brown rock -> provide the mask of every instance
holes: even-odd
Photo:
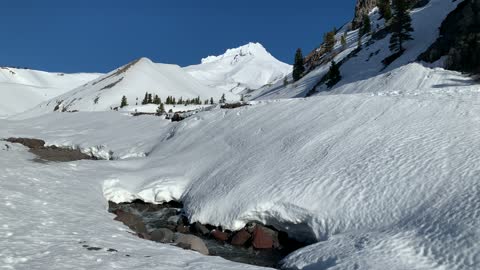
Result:
[[[170,230],[165,228],[161,228],[151,232],[150,237],[150,239],[156,242],[164,243],[168,243],[172,242],[174,237],[174,233]]]
[[[227,241],[229,237],[229,234],[218,230],[214,230],[211,232],[211,236],[217,240],[220,241]]]
[[[23,145],[31,149],[35,149],[43,147],[45,145],[45,141],[37,139],[25,138],[9,138],[5,141],[7,141],[11,143],[18,143]]]
[[[184,249],[188,249],[193,250],[205,255],[209,255],[209,251],[207,247],[202,239],[198,237],[193,235],[182,234],[176,233],[174,239],[175,237],[174,242],[177,246],[182,248]]]
[[[209,234],[211,232],[205,227],[207,226],[205,226],[199,222],[195,222],[193,225],[193,227],[196,233],[203,235],[204,235],[204,236]]]
[[[190,232],[190,228],[187,226],[181,225],[177,225],[175,230],[180,233],[186,233]]]
[[[140,233],[140,234],[147,233],[147,231],[146,227],[141,218],[133,214],[120,210],[116,210],[115,213],[118,216],[113,220],[119,221],[123,223],[135,232]]]
[[[272,236],[268,233],[266,231],[264,227],[257,225],[254,230],[253,235],[253,247],[257,249],[270,249],[274,248],[274,242]]]
[[[250,233],[248,233],[244,228],[236,233],[232,239],[231,243],[232,245],[241,246],[245,245],[247,242],[251,237]]]

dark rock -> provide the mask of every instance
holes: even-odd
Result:
[[[141,217],[135,215],[121,210],[116,210],[115,214],[118,216],[113,219],[119,221],[123,223],[135,232],[142,234],[146,234],[147,230],[145,225]]]
[[[368,15],[371,10],[377,6],[377,0],[357,0],[355,8],[355,12],[353,21],[352,22],[352,29],[356,29],[362,26],[363,21],[363,17],[364,15]]]
[[[177,225],[176,229],[175,230],[180,233],[186,233],[190,232],[190,227],[182,225]]]
[[[185,118],[178,113],[175,113],[171,119],[172,122],[178,122],[184,120]]]
[[[266,228],[262,227],[264,226],[257,225],[254,230],[253,235],[253,239],[252,244],[254,248],[259,249],[270,249],[274,248],[274,243],[272,235],[269,233],[267,233]],[[277,241],[278,243],[278,238]]]
[[[235,234],[232,239],[231,244],[237,246],[243,246],[247,244],[251,237],[251,234],[246,231],[246,229],[242,229]]]
[[[195,222],[193,225],[194,232],[195,232],[204,236],[209,234],[210,232],[207,228],[207,227],[203,225],[199,222]]]
[[[184,249],[188,249],[193,250],[205,255],[209,255],[209,252],[207,247],[201,238],[198,237],[193,235],[188,235],[184,234],[176,233],[174,237],[174,241],[175,245]]]
[[[37,139],[27,138],[9,138],[5,141],[7,141],[11,143],[18,143],[23,145],[31,149],[34,149],[41,148],[45,145],[45,141]]]
[[[160,228],[150,233],[150,240],[157,242],[164,243],[170,243],[172,242],[174,237],[174,233],[170,230],[165,228]]]
[[[228,233],[217,230],[213,230],[211,233],[211,236],[215,239],[219,241],[223,241],[224,242],[228,240],[229,239],[229,235]]]

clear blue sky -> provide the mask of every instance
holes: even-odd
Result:
[[[323,33],[350,20],[353,16],[355,0],[324,1],[320,0],[298,0],[294,1],[280,0],[244,0],[240,1],[220,0],[91,0],[76,1],[63,0],[11,0],[1,1],[0,8],[1,23],[0,48],[0,66],[19,66],[50,71],[79,72],[107,72],[136,58],[144,56],[161,63],[174,63],[183,66],[199,63],[201,58],[211,55],[221,54],[228,48],[238,47],[251,41],[261,43],[277,58],[288,63],[292,62],[295,49],[299,47],[307,53],[321,42]]]

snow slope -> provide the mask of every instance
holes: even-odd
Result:
[[[140,58],[97,79],[64,94],[54,98],[42,104],[26,115],[38,115],[39,113],[52,112],[58,105],[58,110],[75,111],[106,111],[119,106],[122,96],[125,95],[130,105],[140,104],[143,99],[146,92],[159,95],[163,102],[169,96],[188,98],[195,98],[199,96],[204,100],[213,97],[217,101],[223,92],[217,89],[206,86],[175,65],[159,64],[154,63],[146,58]]]
[[[259,43],[251,43],[234,49],[227,50],[223,55],[217,56],[212,56],[202,59],[201,64],[187,67],[185,69],[189,74],[208,85],[212,87],[219,88],[226,92],[231,92],[237,94],[247,89],[257,89],[265,85],[272,84],[282,79],[290,73],[293,68],[289,65],[281,62],[275,58]]]
[[[22,146],[2,143],[0,147],[0,196],[2,200],[0,211],[0,268],[22,270],[63,269],[149,269],[169,270],[184,269],[198,270],[223,269],[227,270],[244,269],[262,269],[262,268],[239,264],[224,260],[218,257],[206,257],[198,253],[141,239],[131,233],[121,222],[113,221],[114,215],[107,212],[107,204],[102,191],[102,181],[125,164],[121,163],[96,161],[44,164],[30,161],[35,157]],[[2,128],[6,124],[0,120]],[[90,250],[86,248],[98,248],[98,250]],[[151,122],[153,128],[155,123]]]
[[[193,221],[220,225],[232,229],[239,229],[249,221],[255,220],[274,225],[300,239],[322,241],[298,251],[285,260],[285,266],[302,269],[387,269],[478,269],[480,265],[480,193],[478,181],[478,166],[480,159],[480,96],[473,86],[469,91],[446,93],[427,93],[387,95],[357,94],[321,96],[312,98],[266,102],[233,110],[215,110],[198,114],[182,122],[172,123],[153,117],[131,117],[112,112],[99,113],[51,114],[35,119],[0,122],[9,128],[0,131],[0,137],[29,136],[45,139],[50,143],[88,147],[103,145],[123,160],[89,165],[92,170],[78,170],[84,175],[81,179],[92,177],[92,189],[87,193],[99,195],[101,185],[105,198],[119,202],[138,198],[154,202],[175,199],[184,201],[186,212]],[[148,153],[147,157],[130,159],[142,153]],[[23,201],[13,197],[12,202]]]
[[[336,34],[337,42],[335,49],[336,56],[332,59],[338,62],[345,61],[340,68],[342,80],[331,89],[320,83],[321,79],[329,71],[330,63],[318,66],[299,81],[285,86],[280,82],[272,86],[261,89],[251,94],[251,99],[261,100],[298,97],[304,97],[313,89],[322,94],[373,92],[390,90],[390,85],[380,81],[401,82],[393,85],[398,91],[411,90],[419,90],[412,85],[435,85],[441,76],[450,72],[435,67],[442,64],[429,65],[418,63],[419,65],[408,66],[416,61],[419,55],[428,49],[431,44],[436,40],[439,34],[439,27],[448,14],[456,8],[460,1],[430,0],[426,6],[411,11],[412,23],[414,30],[412,34],[413,40],[405,44],[406,50],[404,54],[390,65],[386,67],[382,64],[382,60],[391,55],[389,48],[390,33],[380,40],[371,40],[371,36],[364,36],[362,40],[362,48],[356,55],[351,54],[357,48],[358,30],[348,31],[345,27]],[[382,29],[385,23],[383,19],[379,19],[378,9],[374,9],[370,15],[373,29]],[[403,74],[404,69],[419,71],[420,74],[408,73],[414,75],[408,78],[408,82],[402,86],[404,81],[399,78],[390,78],[396,75]],[[341,48],[340,39],[347,30],[347,48]],[[448,82],[444,83],[453,86],[459,84],[454,81]],[[370,78],[377,77],[377,82],[373,84]],[[425,73],[432,75],[424,77]],[[458,73],[452,72],[453,76]]]
[[[51,73],[33,70],[2,67],[0,69],[0,117],[10,115],[24,111],[33,107],[44,101],[66,92],[100,76],[100,74],[81,73],[77,74]]]

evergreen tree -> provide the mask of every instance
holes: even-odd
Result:
[[[288,79],[286,76],[283,81],[283,86],[287,86],[288,84]]]
[[[335,36],[335,32],[331,31],[333,32],[329,32],[324,35],[324,46],[326,51],[329,52],[333,51],[335,44],[336,40]]]
[[[204,105],[208,105],[209,104],[209,100],[208,99],[204,101]]]
[[[153,103],[159,105],[160,105],[161,101],[158,95],[155,95],[154,100],[153,98]]]
[[[172,104],[176,104],[176,100],[175,97],[172,97]]]
[[[121,103],[120,108],[122,108],[126,106],[128,106],[128,104],[126,96],[123,96],[121,100]]]
[[[380,13],[386,21],[389,21],[391,19],[392,15],[390,0],[379,0],[378,3]]]
[[[179,105],[184,103],[183,98],[184,97],[180,97],[178,100],[177,104]]]
[[[332,61],[331,64],[331,66],[328,73],[327,74],[327,80],[326,84],[328,88],[331,88],[341,80],[340,68],[338,64],[334,61]]]
[[[361,49],[362,45],[362,38],[361,31],[358,32],[357,48],[357,49]]]
[[[403,45],[405,41],[412,40],[410,32],[414,32],[411,24],[412,20],[409,13],[408,9],[409,5],[407,0],[394,0],[394,5],[395,9],[391,23],[391,29],[392,33],[390,41],[390,50],[395,53],[400,53],[404,51]]]
[[[371,32],[371,21],[369,16],[368,15],[364,15],[363,17],[363,21],[361,30],[360,30],[362,34],[361,34],[362,36]]]
[[[213,105],[214,103],[213,97],[211,97],[210,100],[210,104]]]
[[[300,48],[296,50],[295,59],[293,69],[293,77],[294,81],[298,81],[302,76],[305,71],[304,62],[304,61],[301,49]]]
[[[151,92],[150,94],[149,92],[148,97],[147,104],[149,104],[153,103],[153,100]]]
[[[142,101],[142,105],[146,105],[148,102],[148,92],[146,92],[145,95],[144,99]]]
[[[240,99],[241,102],[244,102],[244,96],[245,95],[241,94]]]
[[[164,105],[163,103],[160,103],[159,107],[157,109],[157,115],[160,116],[164,114],[165,114],[165,110]]]
[[[222,95],[219,101],[220,104],[224,104],[226,101],[225,94],[222,94]]]
[[[344,49],[347,45],[346,36],[347,36],[347,32],[345,32],[343,36],[342,34],[341,40],[341,44]]]

